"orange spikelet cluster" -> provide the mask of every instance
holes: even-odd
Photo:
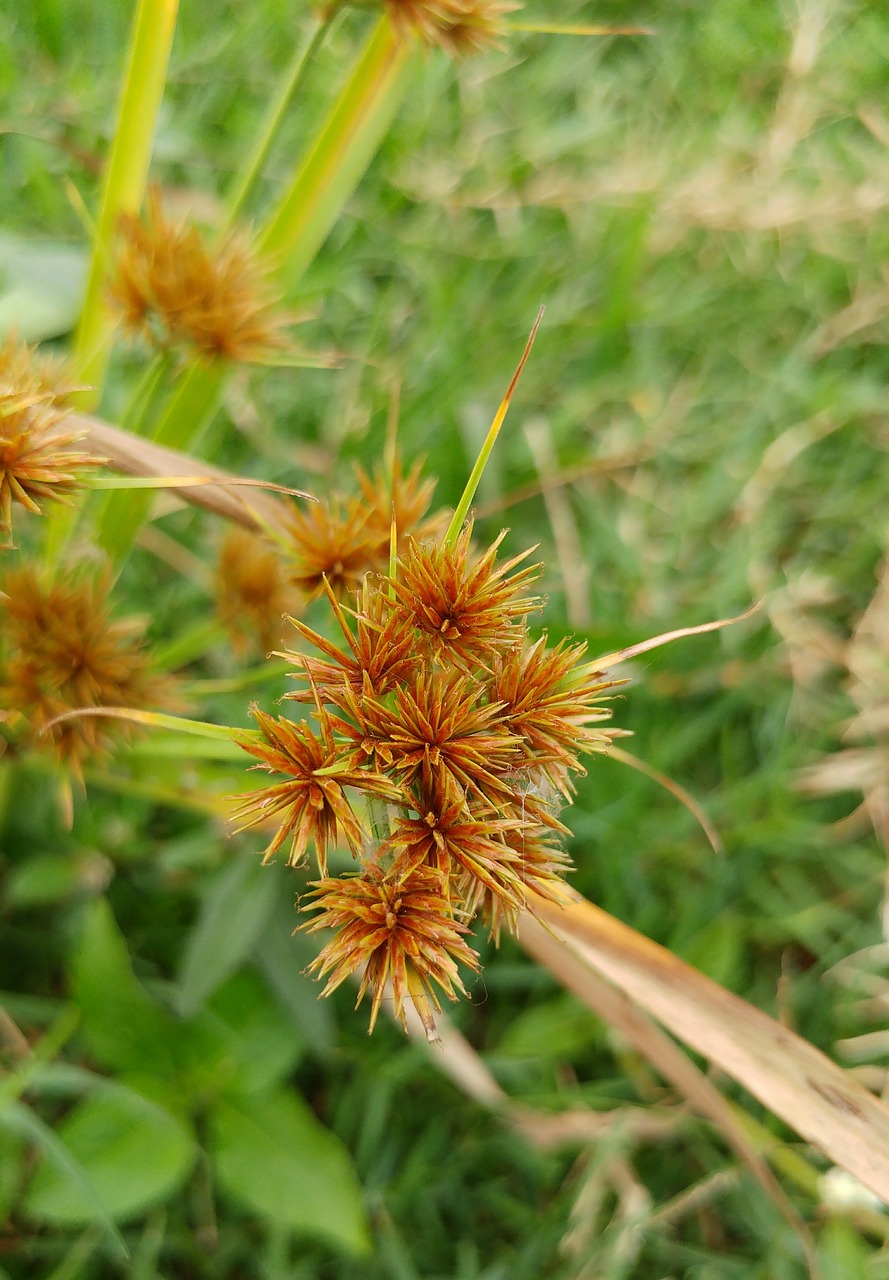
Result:
[[[421,478],[419,463],[405,474],[397,459],[392,474],[388,479],[379,471],[370,475],[357,467],[360,496],[347,499],[334,496],[328,500],[311,503],[304,509],[292,507],[286,522],[286,541],[283,549],[289,568],[290,580],[307,600],[317,598],[330,587],[341,599],[357,590],[368,571],[383,571],[389,566],[390,532],[393,520],[399,533],[399,545],[404,545],[408,536],[427,538],[442,530],[445,521],[442,515],[427,516],[435,481]]]
[[[289,840],[289,863],[297,866],[313,844],[321,876],[311,891],[317,915],[304,929],[335,931],[309,969],[328,979],[323,994],[331,992],[354,971],[362,973],[358,999],[371,993],[371,1030],[389,983],[397,1016],[404,1022],[406,1000],[411,999],[433,1039],[440,994],[454,1000],[463,990],[456,965],[477,969],[479,959],[464,938],[472,918],[480,915],[496,940],[502,928],[513,930],[531,892],[559,901],[568,864],[557,807],[572,794],[571,775],[582,770],[580,754],[604,750],[618,730],[605,727],[613,681],[584,658],[584,647],[530,639],[527,620],[543,603],[528,591],[541,566],[519,567],[529,553],[497,563],[502,536],[480,555],[472,549],[470,524],[451,542],[407,540],[393,575],[367,574],[347,607],[320,573],[341,637],[337,644],[299,621],[293,625],[315,652],[286,652],[303,686],[286,696],[313,708],[308,719],[296,721],[255,711],[260,731],[242,743],[263,769],[283,779],[243,797],[238,814],[245,827],[272,818],[279,826],[265,854],[269,859]],[[351,875],[328,877],[326,857],[339,837],[347,844],[359,866]]]
[[[42,732],[51,721],[69,711],[111,706],[140,707],[170,703],[171,686],[168,679],[153,672],[138,639],[144,632],[144,618],[113,620],[108,607],[108,576],[83,574],[45,582],[34,565],[24,564],[6,574],[3,583],[4,606],[0,623],[0,705],[13,738],[33,747],[46,746],[80,778],[84,763],[105,751],[127,728],[120,721],[94,716],[75,717]]]
[[[439,47],[455,58],[479,52],[490,47],[499,47],[506,32],[505,16],[521,6],[506,0],[385,0],[386,9],[395,28],[402,34],[413,33],[428,45]]]
[[[293,318],[278,311],[268,283],[266,269],[242,236],[234,232],[210,248],[195,225],[173,222],[165,216],[156,191],[150,195],[144,221],[130,214],[121,219],[119,248],[109,292],[127,331],[145,337],[159,348],[190,346],[203,355],[243,362],[264,362],[289,345],[283,331]]]
[[[83,431],[71,428],[66,418],[65,397],[72,388],[64,386],[60,372],[47,362],[39,360],[25,344],[10,340],[0,348],[0,546],[11,546],[13,503],[40,515],[42,500],[67,502],[82,482],[81,474],[84,470],[101,465],[105,460],[74,448],[86,435]]]

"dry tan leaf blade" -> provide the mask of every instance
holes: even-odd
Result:
[[[717,1088],[673,1041],[644,1013],[624,990],[585,965],[578,965],[574,950],[526,911],[520,920],[519,940],[527,951],[554,974],[563,986],[577,996],[631,1043],[679,1090],[699,1113],[712,1121],[764,1189],[780,1213],[795,1231],[806,1254],[811,1276],[818,1275],[813,1242],[806,1227],[763,1158],[735,1117],[730,1107]]]
[[[208,463],[181,452],[142,438],[92,416],[71,414],[69,420],[95,448],[100,448],[111,468],[132,476],[159,479],[183,479],[182,487],[171,486],[183,499],[254,531],[283,532],[287,512],[283,503],[260,488],[244,489],[244,480]]]
[[[527,911],[520,921],[520,941],[536,955],[540,933],[551,929],[553,948],[538,957],[555,972],[556,958],[566,947],[574,959],[570,969],[573,990],[598,1012],[601,977],[607,979],[665,1026],[676,1037],[733,1078],[834,1163],[849,1171],[889,1205],[889,1108],[812,1045],[657,944],[579,896],[563,907],[534,898],[534,918]]]

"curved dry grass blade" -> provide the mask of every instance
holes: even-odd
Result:
[[[221,469],[182,452],[132,434],[92,416],[71,415],[72,422],[94,446],[99,447],[111,466],[128,475],[162,480],[179,477],[181,484],[177,488],[185,500],[241,525],[255,532],[269,530],[283,532],[286,509],[282,503],[262,492],[252,492],[248,498],[232,490],[244,484],[274,489],[274,486],[233,476]],[[288,493],[299,493],[308,499],[312,496],[296,490],[281,490]]]
[[[554,974],[564,987],[571,991],[628,1040],[647,1058],[666,1079],[676,1086],[698,1112],[713,1122],[765,1191],[783,1217],[795,1231],[808,1258],[810,1274],[817,1275],[813,1243],[805,1226],[764,1159],[735,1117],[729,1105],[716,1087],[674,1042],[640,1010],[626,992],[583,964],[578,964],[576,956],[549,927],[525,911],[520,920],[519,939],[524,948]]]
[[[740,615],[667,632],[618,651],[613,652],[596,659],[592,665],[598,670],[609,668],[649,651],[659,648],[675,640],[716,631],[745,620],[754,615],[762,607],[763,601],[759,600],[749,609]]]
[[[573,955],[582,972],[605,977],[691,1048],[726,1072],[804,1138],[853,1175],[889,1205],[889,1107],[807,1041],[696,970],[664,948],[578,896],[563,908],[534,897],[534,914]],[[523,937],[529,916],[522,916]]]
[[[634,769],[655,782],[666,790],[691,812],[701,828],[714,851],[718,854],[722,854],[724,850],[718,831],[693,796],[680,784],[631,753],[611,744],[603,749],[602,753]]]

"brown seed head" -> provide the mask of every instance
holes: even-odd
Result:
[[[232,529],[226,536],[221,546],[216,575],[217,609],[220,618],[229,633],[235,653],[241,655],[256,647],[265,654],[281,640],[284,616],[295,606],[296,594],[289,584],[281,555],[259,537],[242,529]]]
[[[404,681],[420,664],[413,631],[408,622],[393,611],[390,600],[371,575],[364,578],[354,609],[344,609],[326,582],[325,588],[346,645],[342,650],[298,619],[290,619],[299,634],[326,656],[321,658],[287,650],[281,655],[298,668],[298,677],[307,680],[311,687],[284,696],[302,702],[315,702],[316,693],[323,701],[352,714],[352,701],[344,701],[350,694],[357,699],[367,695],[379,698]],[[354,631],[350,624],[348,614],[355,618]]]
[[[405,1000],[409,997],[418,1005],[424,996],[440,1010],[436,987],[451,1001],[466,993],[457,971],[457,961],[476,971],[479,958],[463,939],[468,927],[454,919],[443,889],[441,876],[429,868],[418,867],[403,877],[388,876],[379,866],[371,862],[358,877],[322,880],[314,885],[312,908],[322,912],[305,927],[310,933],[327,927],[338,931],[308,968],[323,977],[330,974],[323,994],[329,994],[352,973],[363,968],[357,1004],[369,990],[372,994],[369,1031],[373,1030],[387,985],[391,983],[396,1016],[405,1024]]]
[[[310,842],[314,843],[319,869],[326,876],[327,852],[341,832],[355,856],[360,852],[367,836],[345,793],[345,787],[357,788],[388,802],[402,798],[400,788],[388,779],[370,770],[351,769],[346,766],[341,745],[335,740],[329,716],[322,710],[319,714],[321,733],[317,736],[307,723],[295,723],[283,717],[274,718],[253,707],[253,712],[264,740],[242,739],[241,746],[261,762],[254,767],[285,775],[285,781],[245,796],[235,814],[245,828],[281,814],[280,828],[264,852],[264,863],[270,861],[289,837],[290,847],[287,866],[300,865]]]
[[[387,11],[395,28],[403,34],[412,32],[428,45],[440,47],[452,56],[459,57],[479,52],[490,47],[499,47],[507,30],[504,17],[521,6],[506,0],[385,0]]]
[[[396,578],[390,585],[400,614],[420,632],[433,658],[445,663],[452,663],[464,670],[488,669],[496,653],[520,646],[525,636],[524,618],[543,604],[539,597],[522,595],[521,590],[540,575],[540,565],[532,565],[509,576],[510,570],[531,554],[530,550],[500,565],[496,565],[496,554],[505,532],[479,557],[473,557],[470,543],[472,527],[469,523],[452,544],[421,544],[411,539],[406,553],[398,561]]]
[[[69,720],[41,735],[42,728],[57,716],[68,711],[111,706],[143,707],[170,706],[175,702],[172,681],[152,671],[138,638],[144,634],[144,619],[111,620],[108,599],[109,580],[106,575],[70,577],[46,583],[32,565],[24,565],[8,573],[3,583],[7,600],[0,633],[6,657],[0,676],[0,704],[22,719],[27,726],[26,740],[31,747],[48,746],[80,776],[84,762],[106,751],[115,740],[127,735],[130,727],[118,720],[91,716]]]
[[[111,298],[120,313],[124,328],[162,348],[186,345],[196,348],[202,355],[243,362],[264,362],[289,346],[283,331],[293,318],[279,311],[268,282],[268,271],[243,236],[233,232],[210,248],[195,225],[171,222],[163,212],[157,192],[151,192],[144,221],[126,214],[120,223],[120,246],[110,288]]]
[[[85,432],[69,429],[64,406],[65,398],[74,388],[66,384],[61,369],[40,358],[29,348],[13,338],[0,345],[0,545],[7,545],[12,533],[12,504],[16,503],[37,514],[41,512],[40,501],[45,499],[66,503],[81,484],[80,472],[101,465],[105,460],[73,447],[84,438]]]
[[[343,503],[333,497],[329,502],[320,501],[309,504],[304,510],[291,505],[286,521],[286,530],[292,549],[289,556],[290,578],[308,600],[315,598],[325,591],[325,579],[339,599],[356,591],[368,570],[381,568],[378,539],[368,528],[368,513],[360,502]]]

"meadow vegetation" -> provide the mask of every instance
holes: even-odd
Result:
[[[567,854],[572,890],[811,1042],[874,1096],[886,1093],[887,964],[883,904],[889,813],[889,563],[886,559],[889,333],[889,13],[869,0],[575,2],[555,6],[386,0],[323,14],[276,0],[165,4],[37,0],[0,11],[0,79],[7,85],[0,150],[0,1098],[0,1277],[202,1277],[274,1280],[785,1280],[889,1277],[889,1222],[879,1201],[837,1167],[866,1140],[851,1121],[832,1147],[699,1040],[690,1055],[618,1002],[521,911],[531,882],[557,912]],[[387,854],[366,880],[391,914],[391,868],[412,885],[424,951],[395,974],[394,1001],[373,967],[356,1014],[368,934],[328,934],[370,908],[348,878],[367,849],[364,823]],[[429,752],[385,754],[407,720],[440,713],[438,676],[417,692],[416,654],[435,664],[479,749],[446,758],[446,779],[426,773]],[[474,524],[448,526],[541,305],[546,311],[471,506]],[[349,745],[323,758],[323,803],[248,768],[310,758],[309,724]],[[540,653],[551,656],[558,699],[544,728],[515,709]],[[435,591],[466,572],[475,563],[478,589],[454,639],[435,613]],[[425,802],[464,826],[458,872],[422,828]],[[396,656],[370,692],[349,655],[383,629]],[[738,624],[648,650],[646,638],[746,613]],[[117,102],[129,48],[134,87],[125,146]],[[806,1093],[812,1082],[791,1056],[774,1070]],[[133,718],[56,716],[109,705],[140,713]],[[569,34],[558,27],[645,28],[635,35]]]

